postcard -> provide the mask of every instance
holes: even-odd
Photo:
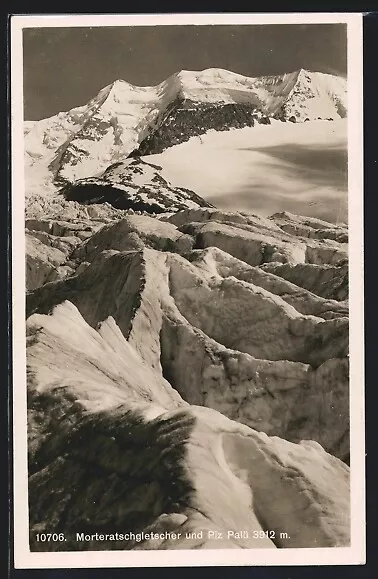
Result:
[[[13,298],[14,564],[16,568],[50,568],[319,565],[352,565],[365,563],[363,239],[362,15],[353,13],[243,14],[69,15],[14,15],[11,20],[12,230]]]

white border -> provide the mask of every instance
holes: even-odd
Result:
[[[37,568],[76,568],[202,566],[348,565],[365,563],[365,465],[364,422],[363,239],[363,153],[362,114],[363,106],[362,83],[363,76],[362,57],[362,13],[288,14],[249,14],[74,15],[12,16],[11,21],[11,114],[12,136],[12,204],[13,324],[13,418],[14,444],[14,564],[16,569]],[[347,548],[287,549],[131,551],[101,551],[58,553],[29,552],[27,464],[27,432],[25,322],[25,274],[23,140],[23,90],[22,28],[35,27],[79,27],[180,25],[187,24],[276,24],[344,23],[348,24],[348,96],[349,106],[348,129],[348,179],[350,290],[350,366],[351,392],[350,412],[351,432],[351,546]]]

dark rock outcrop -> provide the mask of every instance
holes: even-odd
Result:
[[[139,146],[131,155],[147,155],[160,153],[169,147],[187,141],[192,137],[201,135],[210,130],[224,131],[233,128],[253,127],[255,123],[270,124],[270,119],[259,107],[260,103],[256,99],[256,104],[246,103],[230,103],[218,102],[210,103],[193,101],[187,99],[178,99],[173,103],[163,122],[141,142]]]
[[[212,207],[212,205],[188,189],[179,187],[172,187],[169,183],[161,174],[161,167],[147,162],[138,157],[131,160],[116,163],[107,168],[103,175],[93,178],[80,179],[63,187],[60,192],[68,201],[76,201],[87,205],[94,204],[107,203],[118,210],[131,210],[156,214],[168,211],[172,212],[194,207]]]

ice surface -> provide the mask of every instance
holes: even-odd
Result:
[[[347,221],[347,119],[340,119],[334,122],[318,121],[297,124],[272,121],[272,125],[260,125],[225,131],[211,131],[200,137],[194,137],[184,143],[171,147],[160,154],[148,156],[148,161],[163,167],[163,176],[175,186],[188,187],[207,200],[222,209],[255,211],[266,215],[285,210],[307,215],[311,215],[333,221]]]

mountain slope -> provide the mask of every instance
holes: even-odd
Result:
[[[152,164],[140,158],[132,158],[114,164],[107,168],[105,172],[98,177],[81,179],[69,184],[61,190],[61,194],[68,200],[81,202],[86,204],[101,203],[107,202],[117,209],[129,209],[137,211],[144,211],[150,213],[162,213],[168,211],[176,211],[190,208],[209,207],[213,206],[188,189],[177,187],[172,187],[168,181],[161,175],[161,167]]]
[[[43,183],[45,188],[82,178],[96,176],[109,165],[120,160],[139,148],[141,143],[167,124],[177,115],[176,109],[185,103],[186,116],[191,108],[183,140],[190,136],[189,124],[197,126],[196,131],[203,132],[220,124],[224,127],[241,126],[252,126],[254,122],[274,116],[285,120],[293,116],[301,120],[320,118],[337,118],[346,114],[346,80],[330,75],[300,71],[271,77],[251,78],[220,69],[208,69],[201,72],[181,71],[154,87],[136,87],[125,81],[118,80],[104,88],[88,104],[40,121],[25,123],[25,149],[28,191],[32,192]],[[165,146],[181,141],[178,135],[171,136]],[[205,109],[210,119],[207,123],[200,122]],[[225,118],[227,109],[231,113]]]

